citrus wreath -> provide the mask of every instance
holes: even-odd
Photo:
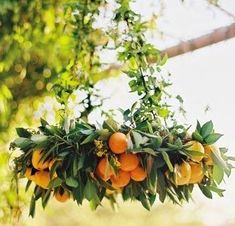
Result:
[[[125,0],[116,0],[117,5],[112,18],[113,27],[108,33],[93,27],[95,16],[99,15],[101,7],[108,2],[100,0],[92,1],[80,0],[75,3],[66,5],[66,12],[69,16],[72,31],[75,38],[80,40],[75,45],[75,55],[54,86],[54,90],[57,98],[62,107],[62,116],[59,125],[51,125],[41,118],[41,124],[36,130],[21,128],[16,129],[18,136],[11,144],[10,148],[20,150],[20,155],[14,159],[16,178],[27,178],[26,191],[31,185],[35,185],[30,206],[30,215],[34,217],[36,201],[40,199],[44,208],[53,195],[57,201],[64,202],[71,198],[81,206],[85,198],[90,202],[92,209],[96,209],[101,203],[104,198],[108,198],[113,206],[116,202],[116,197],[121,195],[124,201],[129,200],[139,200],[148,211],[158,197],[162,203],[168,198],[178,205],[185,201],[189,201],[192,195],[193,188],[197,185],[206,197],[211,198],[213,192],[223,197],[223,189],[218,187],[223,180],[225,175],[230,176],[232,165],[228,162],[234,158],[226,155],[227,148],[219,148],[214,144],[222,136],[214,130],[211,120],[202,125],[198,122],[195,131],[190,134],[189,127],[180,124],[175,120],[174,115],[167,103],[166,87],[171,84],[160,75],[162,66],[166,61],[166,56],[162,56],[159,50],[147,42],[144,35],[147,29],[147,24],[141,20],[141,16],[130,8],[131,1]],[[101,49],[110,48],[110,42],[113,49],[118,52],[118,62],[124,62],[123,71],[130,79],[129,84],[131,92],[135,92],[139,95],[139,99],[130,109],[120,110],[123,116],[123,122],[119,123],[115,121],[113,116],[105,112],[106,117],[102,125],[94,125],[89,123],[88,116],[93,109],[102,106],[102,98],[96,94],[95,85],[97,78],[110,70],[100,70],[101,66],[97,52]],[[69,119],[68,113],[70,110],[67,103],[73,91],[78,89],[83,90],[87,95],[83,102],[84,109],[80,118]],[[100,104],[93,104],[91,99],[95,96],[100,100]],[[124,23],[125,29],[119,29],[120,24]],[[176,97],[182,104],[182,97]]]

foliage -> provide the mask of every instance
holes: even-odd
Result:
[[[65,4],[65,15],[68,20],[67,28],[73,35],[74,39],[80,39],[74,46],[74,52],[68,64],[61,72],[59,78],[55,83],[54,88],[57,99],[62,106],[62,121],[57,125],[49,125],[45,120],[41,120],[41,125],[36,131],[29,129],[17,128],[18,137],[11,145],[12,149],[18,148],[22,151],[20,156],[15,159],[15,173],[16,177],[27,175],[27,170],[31,169],[26,189],[32,184],[36,183],[30,205],[30,215],[34,216],[36,200],[41,199],[44,209],[52,193],[67,191],[80,206],[85,198],[90,202],[93,209],[100,205],[103,198],[108,198],[112,204],[116,202],[115,198],[119,190],[108,180],[101,179],[96,173],[97,165],[101,157],[106,157],[115,176],[119,174],[120,166],[119,157],[110,151],[109,140],[110,135],[118,131],[126,135],[128,142],[128,152],[137,155],[141,165],[147,173],[147,178],[141,182],[131,181],[128,185],[121,188],[122,200],[139,200],[146,209],[150,209],[158,195],[161,202],[168,198],[179,205],[184,200],[189,201],[194,185],[198,184],[205,197],[212,198],[212,191],[222,196],[223,189],[218,187],[225,175],[230,176],[232,165],[228,162],[233,158],[226,156],[226,149],[217,149],[210,154],[206,153],[204,148],[215,143],[222,136],[215,132],[211,121],[202,125],[198,124],[191,137],[188,133],[188,128],[180,124],[175,120],[174,115],[167,103],[167,99],[170,95],[166,92],[170,82],[161,76],[161,66],[168,60],[154,46],[146,42],[144,35],[147,29],[146,22],[142,22],[142,17],[131,9],[131,0],[118,0],[111,21],[113,26],[107,33],[99,28],[92,27],[101,9],[107,2],[100,0],[91,1],[85,0]],[[119,126],[111,116],[100,126],[91,125],[88,120],[89,114],[96,108],[102,105],[102,99],[96,91],[95,86],[97,74],[106,72],[99,57],[99,51],[106,48],[112,48],[117,51],[118,61],[126,63],[125,72],[130,78],[129,85],[132,92],[136,92],[139,96],[139,100],[129,109],[121,111],[123,115],[123,123]],[[84,91],[86,96],[83,102],[84,108],[79,119],[69,119],[68,100],[76,89]],[[181,164],[196,163],[202,167],[202,178],[194,183],[186,182],[179,184],[177,178],[182,176],[185,172],[178,170]],[[50,174],[50,183],[46,186],[40,184],[35,176],[42,170],[35,168],[33,162],[33,156],[36,150],[43,150],[43,154],[39,161],[48,165],[43,171]],[[189,141],[195,142],[201,148],[192,150]],[[213,164],[206,163],[211,156]],[[97,105],[93,97],[101,102]],[[177,96],[178,101],[182,102],[182,98]],[[153,59],[156,64],[151,64]],[[49,167],[49,162],[54,163]],[[200,161],[194,160],[199,157]],[[111,190],[111,194],[106,191]]]
[[[68,131],[61,127],[49,125],[42,119],[42,124],[39,128],[39,131],[32,132],[22,128],[18,128],[17,132],[19,136],[11,145],[12,149],[21,148],[22,154],[14,160],[16,165],[15,170],[16,175],[24,175],[27,168],[32,168],[32,155],[35,149],[41,148],[44,152],[40,160],[42,162],[50,161],[54,160],[52,167],[49,171],[51,179],[47,189],[43,188],[36,184],[34,190],[31,202],[30,215],[33,216],[35,211],[35,202],[41,198],[44,209],[52,193],[57,191],[59,187],[71,193],[74,200],[80,206],[85,198],[90,202],[93,208],[99,206],[104,198],[108,198],[113,205],[116,201],[116,197],[119,192],[114,188],[110,182],[102,180],[96,173],[96,168],[100,158],[106,156],[111,167],[118,170],[118,166],[115,160],[118,160],[118,156],[110,151],[108,144],[108,138],[114,131],[114,121],[106,120],[100,130],[87,123],[77,121],[71,124]],[[189,201],[195,184],[186,184],[181,186],[177,186],[170,176],[169,178],[166,173],[168,171],[174,174],[176,164],[180,164],[184,161],[192,161],[193,156],[198,156],[198,151],[188,151],[189,146],[187,142],[192,139],[187,136],[187,131],[181,128],[177,131],[173,128],[159,130],[154,123],[148,123],[148,121],[144,121],[134,128],[123,125],[119,128],[116,124],[115,128],[127,135],[129,145],[128,152],[138,154],[142,165],[148,173],[147,179],[142,182],[131,181],[122,191],[122,196],[124,200],[139,200],[146,209],[150,209],[158,195],[161,202],[164,202],[166,198],[171,199],[175,203],[181,204],[183,200]],[[223,189],[218,188],[225,174],[230,175],[232,166],[229,162],[230,157],[225,156],[226,149],[221,149],[218,153],[214,152],[213,160],[214,164],[212,166],[208,165],[203,161],[204,177],[198,184],[204,195],[211,199],[213,191],[220,196],[223,196]],[[203,145],[211,144],[217,141],[218,137],[214,138]],[[34,183],[30,179],[26,188]],[[208,122],[202,127],[208,129]],[[97,147],[97,141],[99,141],[102,147]],[[32,172],[32,177],[37,171],[35,168]],[[215,133],[211,131],[207,136],[211,136]],[[107,193],[107,189],[113,191],[111,194]],[[55,171],[57,176],[53,178]]]

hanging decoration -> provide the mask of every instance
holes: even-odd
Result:
[[[211,198],[213,193],[223,196],[223,189],[219,188],[219,184],[224,180],[224,175],[230,176],[232,165],[228,162],[234,158],[226,156],[227,148],[220,148],[215,144],[221,135],[214,130],[213,122],[209,121],[202,125],[198,122],[195,131],[190,133],[189,128],[178,123],[175,118],[175,114],[167,103],[168,98],[174,98],[165,91],[170,84],[161,73],[161,67],[165,64],[167,57],[161,55],[160,51],[146,41],[145,34],[148,28],[148,23],[142,21],[141,16],[132,10],[130,0],[116,0],[113,15],[108,29],[94,28],[94,24],[102,9],[106,7],[108,3],[103,0],[79,0],[74,3],[65,4],[65,13],[68,19],[66,30],[73,35],[75,42],[68,67],[63,70],[53,88],[57,99],[61,106],[61,121],[56,125],[51,125],[41,118],[41,125],[36,129],[16,128],[18,136],[11,144],[11,149],[21,151],[19,156],[14,159],[16,178],[27,178],[26,192],[30,186],[34,187],[30,207],[30,215],[34,217],[36,201],[40,200],[44,209],[52,197],[62,203],[72,198],[80,206],[85,199],[90,202],[92,209],[96,209],[106,197],[113,206],[116,202],[116,197],[120,196],[125,200],[138,200],[148,211],[157,198],[163,203],[167,198],[177,205],[190,200],[194,187],[198,187],[206,197]],[[94,125],[89,122],[89,115],[93,110],[98,108],[102,109],[103,99],[95,85],[98,80],[110,77],[112,73],[117,73],[120,67],[104,66],[100,59],[99,54],[103,49],[116,51],[118,63],[124,63],[121,69],[129,78],[130,91],[138,94],[139,100],[129,109],[121,110],[123,117],[123,123],[116,122],[112,114],[108,112],[103,112],[104,121],[102,125]],[[86,95],[82,103],[81,117],[75,119],[70,117],[69,99],[75,90],[83,91]],[[182,97],[176,97],[182,103]]]

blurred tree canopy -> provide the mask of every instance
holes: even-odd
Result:
[[[16,0],[6,1],[1,1],[0,14],[0,131],[4,130],[8,127],[13,114],[15,113],[21,101],[28,97],[37,97],[50,90],[54,81],[58,74],[68,63],[68,56],[71,57],[71,50],[74,44],[74,41],[69,34],[66,34],[66,30],[65,16],[62,3],[67,1],[44,1]]]

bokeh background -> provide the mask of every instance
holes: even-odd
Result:
[[[114,212],[107,202],[95,212],[90,211],[89,204],[85,202],[83,206],[79,207],[71,201],[63,205],[52,200],[45,211],[38,205],[36,217],[32,219],[28,217],[28,206],[31,192],[25,193],[23,189],[25,180],[20,181],[20,200],[16,195],[16,190],[11,173],[11,164],[12,154],[8,150],[9,144],[15,135],[14,127],[37,127],[40,117],[43,117],[51,123],[58,121],[57,103],[50,90],[60,71],[67,64],[73,42],[70,36],[64,34],[64,23],[63,4],[67,1],[29,1],[25,0],[17,1],[0,0],[0,185],[0,225],[14,225],[17,221],[17,216],[22,213],[19,225],[29,226],[45,226],[62,225],[77,226],[81,225],[102,226],[109,225],[146,226],[150,225],[177,226],[202,226],[235,226],[235,175],[233,174],[226,182],[221,185],[226,191],[223,198],[214,196],[213,200],[206,199],[197,189],[193,194],[194,200],[182,206],[174,206],[170,203],[161,204],[158,200],[150,212],[143,209],[141,205],[133,202],[122,203],[120,199],[119,208]],[[235,123],[235,106],[234,102],[235,92],[234,64],[235,54],[235,37],[228,40],[171,58],[164,67],[164,72],[172,74],[171,79],[173,83],[170,92],[181,95],[184,99],[185,116],[178,114],[178,120],[195,126],[196,120],[205,121],[211,119],[215,122],[215,129],[224,134],[218,145],[228,147],[231,155],[235,155],[235,135],[234,131]],[[138,0],[133,5],[136,11],[140,12],[146,20],[151,21],[152,30],[147,34],[148,40],[162,50],[208,33],[221,26],[228,26],[235,22],[235,0],[208,1],[204,0],[186,0],[182,2],[174,0],[157,1],[151,0],[142,1]],[[127,108],[136,100],[136,96],[129,93],[128,80],[123,74],[117,77],[115,73],[115,77],[99,81],[97,85],[104,97],[110,97],[104,101],[102,108],[106,110],[120,107]],[[101,57],[108,62],[115,62],[115,56],[104,52]],[[77,113],[76,103],[71,103],[70,107]],[[91,121],[97,121],[95,111],[91,116]],[[177,105],[172,101],[173,107]],[[101,26],[105,26],[104,20]],[[105,13],[109,13],[108,9]]]

